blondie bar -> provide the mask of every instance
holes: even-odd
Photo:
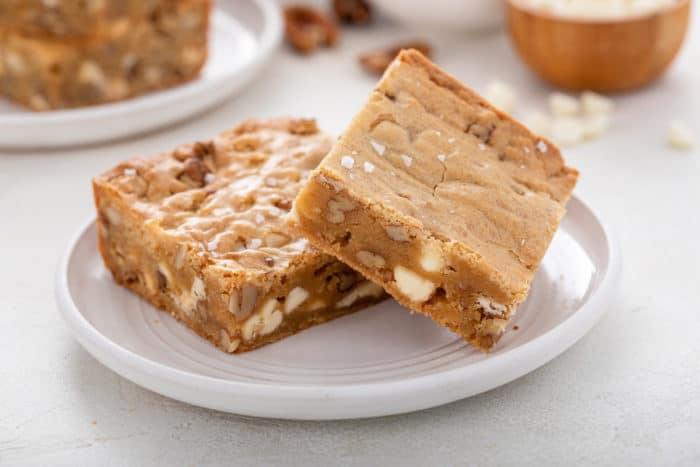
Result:
[[[558,149],[546,139],[538,137],[453,78],[416,51],[403,51],[389,68],[367,102],[297,197],[289,222],[314,245],[352,266],[394,296],[400,303],[452,329],[482,351],[488,351],[500,337],[518,304],[526,298],[533,276],[557,228],[579,174],[565,165]]]
[[[207,55],[207,37],[210,0],[180,0],[162,2],[152,15],[133,21],[125,19],[115,21],[100,34],[73,38],[58,38],[42,35],[33,35],[11,28],[0,27],[0,94],[34,110],[44,110],[80,107],[120,100],[180,84],[195,78],[205,63]]]
[[[310,246],[307,240],[291,231],[284,223],[284,217],[310,170],[314,168],[331,147],[332,139],[317,129],[313,120],[280,119],[267,121],[248,121],[209,142],[182,146],[173,152],[150,159],[131,159],[94,178],[93,185],[98,218],[99,248],[105,263],[117,281],[143,297],[156,307],[166,310],[200,335],[227,352],[247,351],[348,313],[385,298],[384,291],[344,264]]]

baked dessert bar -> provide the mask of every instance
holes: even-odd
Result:
[[[556,230],[577,179],[577,171],[566,166],[558,149],[550,142],[535,135],[430,62],[417,51],[403,51],[391,65],[365,105],[301,191],[289,220],[312,244],[352,266],[387,291],[408,308],[427,315],[456,332],[482,351],[490,349],[502,334],[517,305],[526,298],[534,274]]]
[[[10,28],[0,28],[0,94],[34,110],[64,109],[92,105],[124,99],[183,83],[197,77],[206,60],[208,22],[210,7],[209,0],[181,0],[163,2],[152,15],[137,21],[119,20],[101,34],[61,40],[51,36],[29,34]]]
[[[103,33],[120,21],[140,21],[152,14],[158,14],[159,7],[195,2],[200,0],[1,0],[0,5],[0,27],[14,29],[28,34],[61,37],[94,36]]]
[[[131,159],[94,178],[93,185],[98,218],[99,248],[105,263],[117,282],[139,294],[156,307],[166,310],[200,335],[227,352],[247,351],[348,313],[385,298],[384,291],[344,264],[310,246],[307,240],[291,231],[284,223],[284,218],[309,171],[314,168],[331,147],[332,139],[317,129],[314,120],[279,119],[266,121],[248,121],[209,142],[181,146],[173,152],[150,159]]]

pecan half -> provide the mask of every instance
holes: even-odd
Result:
[[[430,58],[431,52],[431,46],[425,42],[417,41],[399,44],[388,48],[374,50],[366,53],[359,56],[358,61],[364,69],[370,73],[377,74],[382,74],[402,49],[415,49]]]
[[[289,6],[284,9],[286,36],[288,42],[300,53],[308,53],[316,49],[321,46],[332,46],[337,42],[339,34],[339,29],[335,22],[316,9],[305,6]]]
[[[334,0],[333,5],[336,15],[342,22],[353,24],[364,24],[368,22],[370,18],[370,12],[371,12],[369,4],[364,0]]]

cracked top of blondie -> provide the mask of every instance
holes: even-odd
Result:
[[[537,136],[435,66],[417,51],[403,51],[389,68],[366,104],[320,167],[317,177],[364,200],[367,205],[380,204],[384,211],[399,224],[426,231],[433,237],[446,242],[456,242],[476,261],[484,262],[514,290],[525,288],[542,258],[559,223],[578,176],[577,171],[566,166],[558,149],[544,138]]]
[[[95,178],[95,183],[109,186],[118,193],[125,205],[142,217],[145,224],[172,237],[215,267],[261,273],[284,270],[290,265],[302,262],[305,254],[318,256],[318,251],[284,224],[284,218],[302,184],[332,146],[332,137],[318,130],[314,120],[293,119],[249,120],[209,142],[184,145],[170,153],[147,159],[133,158]],[[116,212],[107,211],[106,216],[119,216]]]

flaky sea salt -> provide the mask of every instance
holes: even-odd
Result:
[[[444,154],[441,154],[437,155],[438,160],[442,162],[444,162],[446,159],[446,155]]]
[[[402,153],[401,157],[406,167],[410,167],[412,164],[413,160],[410,156],[403,154]]]
[[[123,175],[126,176],[135,176],[137,173],[136,169],[132,168],[125,168],[123,171]]]
[[[375,169],[375,165],[370,162],[364,162],[363,168],[366,173],[372,173]]]
[[[354,158],[348,155],[341,157],[341,165],[345,168],[349,170],[353,168],[354,166]]]
[[[383,155],[385,151],[385,146],[379,143],[374,140],[370,140],[370,143],[375,151],[376,151],[379,156]]]

